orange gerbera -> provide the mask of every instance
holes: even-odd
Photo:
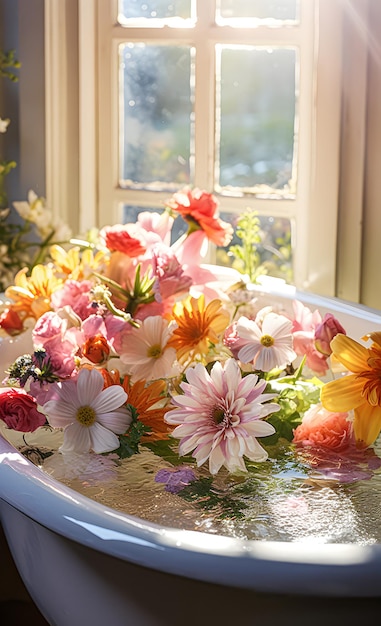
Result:
[[[151,382],[147,384],[145,380],[139,380],[132,384],[130,376],[126,375],[123,380],[122,386],[128,395],[127,404],[131,405],[136,411],[139,419],[145,426],[150,427],[151,431],[142,437],[141,441],[153,441],[167,439],[172,430],[164,421],[163,417],[172,408],[167,406],[169,401],[165,396],[166,384],[164,380],[159,380]],[[121,379],[118,370],[109,371],[101,369],[104,380],[105,387],[116,384],[121,384]]]
[[[218,299],[213,300],[205,307],[205,298],[203,294],[199,298],[189,297],[182,303],[176,303],[173,309],[173,317],[177,325],[177,327],[167,345],[176,349],[177,358],[180,362],[184,363],[188,357],[193,357],[198,354],[203,355],[207,354],[212,344],[218,344],[221,334],[225,331],[229,323],[230,316],[221,306],[221,301]]]
[[[354,408],[354,432],[357,443],[361,446],[369,446],[375,441],[381,431],[381,332],[373,332],[363,339],[370,339],[374,342],[369,349],[344,334],[337,334],[330,344],[334,357],[346,367],[350,373],[338,379],[325,384],[321,393],[321,400],[324,407],[330,411],[346,412]]]
[[[24,268],[17,273],[15,279],[15,285],[8,287],[5,292],[6,297],[13,300],[12,309],[24,317],[32,317],[37,319],[46,312],[51,310],[50,299],[53,292],[62,286],[62,280],[56,277],[53,270],[50,266],[42,265],[36,265],[32,270],[30,278],[26,275],[29,269]]]

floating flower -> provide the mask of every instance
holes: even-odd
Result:
[[[270,312],[265,315],[262,320],[257,316],[256,320],[251,320],[243,316],[238,320],[235,328],[236,336],[239,340],[244,340],[246,345],[240,348],[238,352],[238,359],[244,363],[251,363],[256,370],[260,370],[267,372],[275,368],[282,369],[296,358],[296,354],[293,349],[292,332],[292,322],[285,316]]]
[[[177,326],[173,332],[169,345],[175,348],[178,361],[185,362],[190,355],[194,356],[197,352],[200,356],[207,354],[212,344],[217,344],[230,319],[229,314],[222,308],[220,299],[213,300],[205,307],[205,298],[202,294],[199,298],[188,297],[183,303],[176,303],[173,309],[173,318]]]
[[[176,494],[183,490],[187,486],[196,479],[196,474],[191,468],[185,467],[177,467],[179,468],[162,469],[158,471],[155,477],[155,482],[165,483],[165,490],[170,493]]]
[[[337,334],[330,344],[335,358],[347,368],[351,373],[341,377],[324,385],[321,392],[321,401],[326,410],[344,412],[354,409],[354,433],[358,445],[366,447],[372,444],[379,435],[381,428],[381,333],[376,332],[368,334],[367,338],[373,341],[371,347],[367,348],[353,339],[342,334]]]
[[[302,446],[319,446],[330,449],[337,450],[342,450],[354,443],[353,430],[353,424],[349,417],[349,413],[331,412],[324,408],[321,404],[317,404],[309,409],[303,417],[302,423],[295,429],[294,434],[293,442]]]
[[[64,428],[64,442],[60,449],[63,452],[87,452],[91,450],[97,453],[111,452],[119,447],[119,438],[116,436],[125,433],[131,421],[131,416],[126,406],[127,394],[120,386],[114,385],[104,389],[102,375],[95,369],[85,369],[79,371],[77,379],[58,383],[54,383],[57,399],[49,401],[43,405],[43,410],[50,424],[56,428]]]
[[[186,222],[190,225],[189,234],[197,230],[202,230],[210,241],[219,246],[227,246],[231,241],[233,234],[233,227],[219,218],[218,207],[218,202],[215,196],[211,194],[196,188],[192,190],[186,188],[179,192],[174,194],[166,203],[167,206],[181,215]]]
[[[263,461],[268,457],[267,453],[257,442],[257,437],[265,437],[275,432],[273,426],[261,419],[280,408],[276,404],[266,402],[273,399],[275,395],[263,393],[266,386],[266,381],[259,381],[255,373],[242,378],[238,363],[231,358],[223,365],[217,361],[209,374],[203,365],[198,364],[193,368],[189,368],[186,373],[187,382],[179,385],[185,394],[173,397],[172,402],[176,408],[165,415],[165,420],[172,425],[178,425],[171,435],[180,439],[179,450],[180,456],[193,452],[199,467],[209,459],[209,471],[215,475],[223,465],[230,471],[240,470],[246,471],[244,456],[253,461]]]
[[[168,400],[165,393],[167,386],[165,380],[158,380],[148,383],[144,380],[139,380],[132,384],[129,376],[125,376],[123,382],[123,387],[128,395],[128,404],[134,408],[137,414],[139,421],[150,428],[150,432],[146,435],[142,437],[142,441],[154,441],[163,439],[167,439],[170,431],[167,424],[164,421],[164,416],[168,411]]]
[[[46,416],[39,411],[35,398],[28,394],[24,389],[13,389],[2,390],[0,394],[0,419],[11,429],[22,432],[32,432],[46,423]]]
[[[128,372],[135,380],[142,379],[150,380],[164,378],[173,375],[172,371],[176,355],[174,348],[169,346],[170,333],[168,322],[160,316],[150,316],[141,322],[140,328],[132,328],[130,332],[123,337],[121,341],[121,348],[120,359],[127,366]]]

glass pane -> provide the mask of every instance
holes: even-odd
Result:
[[[157,213],[161,214],[163,210],[162,209],[150,207],[150,208],[134,205],[123,204],[121,208],[122,208],[122,223],[136,223],[138,218],[139,213],[144,212]],[[181,236],[187,232],[188,228],[187,224],[180,215],[175,220],[171,232],[171,245],[177,241]]]
[[[291,284],[293,283],[292,255],[291,236],[291,222],[289,219],[270,216],[258,216],[260,242],[255,246],[260,273],[264,273],[272,277],[280,278]],[[245,269],[240,261],[229,252],[230,247],[236,245],[243,245],[236,233],[238,216],[230,213],[221,212],[221,218],[225,221],[230,222],[234,228],[234,236],[228,248],[217,248],[216,255],[216,262],[220,265],[233,267],[245,274]]]
[[[217,145],[216,152],[219,157],[216,174],[217,189],[233,187],[252,193],[275,191],[285,194],[295,194],[294,141],[296,137],[296,123],[295,119],[296,107],[296,50],[289,48],[266,48],[223,46],[217,46],[217,91],[219,110],[216,141]]]
[[[224,19],[234,18],[253,18],[262,19],[291,20],[295,21],[297,17],[297,12],[299,0],[219,0],[218,4],[217,15]]]
[[[170,18],[190,19],[193,15],[194,11],[194,0],[119,0],[118,13],[118,22],[123,25],[127,20],[146,19],[159,19],[164,20]]]
[[[120,186],[130,188],[167,189],[193,183],[194,145],[194,116],[192,103],[194,98],[194,52],[192,48],[183,46],[160,46],[130,43],[120,45],[120,92],[121,96],[120,117]]]

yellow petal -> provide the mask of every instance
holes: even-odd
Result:
[[[363,380],[357,378],[355,375],[349,374],[338,379],[327,383],[321,388],[321,401],[325,409],[335,412],[346,412],[359,406],[365,401],[362,394],[364,384]]]
[[[354,433],[357,442],[362,444],[366,447],[372,444],[377,438],[381,430],[381,407],[377,406],[372,406],[365,402],[365,403],[357,407],[354,413]]]
[[[369,356],[369,352],[367,348],[351,338],[342,334],[337,334],[331,342],[331,348],[335,356],[346,368],[352,372],[357,373],[363,372],[365,370],[369,369],[367,362]]]

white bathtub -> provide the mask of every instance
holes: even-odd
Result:
[[[381,545],[347,545],[246,541],[196,532],[161,527],[103,506],[60,484],[28,461],[0,436],[0,517],[11,551],[24,583],[42,613],[52,626],[167,626],[253,624],[310,624],[336,624],[341,620],[354,625],[365,616],[381,620]],[[316,298],[284,288],[272,292],[273,301],[289,303],[294,296],[322,312],[333,311],[354,338],[381,327],[381,313],[334,300]]]

